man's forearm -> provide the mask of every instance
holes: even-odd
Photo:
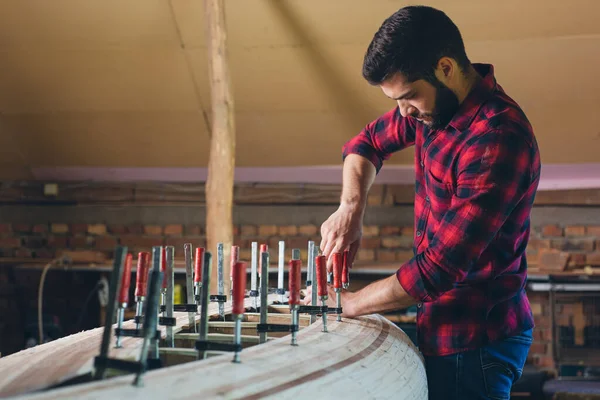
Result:
[[[350,154],[344,159],[343,172],[343,185],[341,197],[341,205],[350,207],[362,212],[366,205],[366,201],[368,193],[374,181],[376,174],[376,168],[368,159],[356,154]]]
[[[348,293],[343,302],[344,314],[350,317],[386,312],[409,307],[416,304],[416,300],[407,294],[398,281],[395,274],[387,278],[375,282],[356,292]]]

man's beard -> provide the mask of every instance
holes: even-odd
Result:
[[[436,98],[433,112],[427,116],[432,120],[426,125],[435,130],[445,128],[446,126],[452,119],[458,110],[460,105],[457,97],[455,93],[440,81],[436,77],[434,80],[429,82],[436,88]]]

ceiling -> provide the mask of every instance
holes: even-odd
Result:
[[[210,108],[203,0],[5,0],[0,2],[0,179],[35,179],[38,171],[50,168],[205,167],[208,163]],[[410,2],[383,0],[225,0],[234,103],[237,148],[236,165],[240,167],[287,167],[340,164],[341,145],[377,116],[395,105],[376,88],[369,86],[360,76],[362,56],[374,32],[388,15]],[[493,63],[499,83],[521,104],[532,122],[541,147],[542,162],[552,164],[579,164],[600,163],[600,81],[594,78],[600,68],[600,3],[596,0],[453,0],[423,1],[444,10],[461,29],[471,61]],[[397,153],[389,163],[412,165],[412,150]]]

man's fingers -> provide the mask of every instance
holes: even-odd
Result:
[[[354,261],[357,253],[360,246],[360,239],[350,244],[349,248],[348,267],[351,268]]]

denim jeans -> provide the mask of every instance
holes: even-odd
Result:
[[[430,400],[462,400],[481,399],[506,400],[510,399],[510,391],[513,384],[521,377],[524,364],[532,342],[532,330],[530,329],[518,335],[491,343],[479,349],[446,356],[426,356],[425,361],[428,383]]]

